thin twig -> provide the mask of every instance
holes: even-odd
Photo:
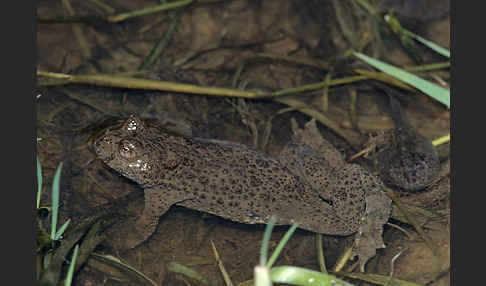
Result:
[[[322,242],[323,244],[322,238],[322,234],[318,233],[315,234],[316,242],[317,254],[319,266],[322,273],[328,273],[326,267],[325,263],[325,259],[323,251],[323,247]]]
[[[368,153],[373,150],[374,146],[369,146],[364,149],[353,155],[349,158],[349,161],[352,161],[359,157],[360,157]]]
[[[62,80],[62,84],[82,84],[109,87],[146,90],[156,90],[170,92],[176,92],[192,94],[197,94],[215,96],[237,97],[244,98],[267,98],[271,96],[266,93],[255,92],[224,88],[199,86],[190,84],[186,84],[171,82],[146,79],[142,79],[104,74],[76,75],[72,75],[40,71],[36,71],[39,77],[44,77],[53,79]]]
[[[450,133],[446,135],[436,139],[433,141],[432,142],[433,145],[436,146],[446,143],[450,142]]]
[[[387,83],[400,88],[410,91],[415,91],[415,89],[406,84],[401,81],[400,81],[385,73],[372,71],[359,69],[356,69],[353,71],[361,75],[365,76],[370,79],[374,79],[382,82]]]
[[[390,264],[390,271],[389,278],[386,283],[385,286],[390,286],[393,278],[394,272],[394,266],[396,259],[398,259],[399,255],[400,257],[402,253],[408,249],[408,246],[406,246],[401,250],[391,259]]]
[[[233,286],[233,284],[224,266],[224,264],[222,261],[212,240],[210,241],[211,243],[212,249],[219,268],[223,276],[225,282],[227,286]]]
[[[327,73],[324,79],[324,82],[328,84],[323,87],[322,96],[322,110],[325,112],[327,112],[329,108],[329,83],[331,79],[331,73]]]
[[[333,268],[332,272],[335,273],[341,271],[344,266],[351,256],[354,245],[354,242],[353,245],[352,245],[346,249],[342,255],[338,260]]]
[[[386,224],[403,232],[410,240],[414,238],[408,231],[401,227],[395,224],[388,222]]]
[[[443,62],[437,63],[427,64],[409,67],[406,67],[403,69],[411,72],[420,72],[434,70],[446,68],[449,68],[450,66],[450,61],[446,61],[448,62]]]
[[[211,3],[223,1],[223,0],[183,0],[179,1],[173,2],[166,4],[162,4],[157,6],[115,15],[102,16],[98,15],[74,16],[37,16],[36,19],[37,22],[46,24],[53,23],[89,23],[106,22],[115,23],[123,21],[131,18],[159,12],[163,11],[177,8],[189,5],[194,2],[203,3]],[[98,7],[101,4],[105,6],[103,9],[110,12],[112,8],[106,5],[106,4],[98,3]],[[90,0],[95,1],[97,0]]]
[[[95,15],[73,16],[42,16],[40,15],[36,17],[36,21],[37,23],[46,24],[67,24],[74,23],[95,24],[101,22],[108,22],[108,21],[105,16]]]
[[[330,87],[330,86],[341,85],[360,81],[368,79],[366,76],[350,76],[352,77],[347,77],[343,78],[330,80],[329,82],[324,81],[312,84],[300,86],[301,87],[283,89],[272,93],[271,95],[275,97],[303,92],[306,91],[318,90],[326,86],[326,85]]]
[[[157,6],[129,12],[120,14],[119,15],[109,16],[108,19],[109,22],[118,22],[126,20],[131,18],[159,12],[163,11],[177,8],[181,7],[186,6],[195,1],[193,0],[180,0],[182,1],[177,1],[164,4],[158,5]]]

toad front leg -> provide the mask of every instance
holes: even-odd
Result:
[[[147,188],[144,191],[145,200],[144,209],[141,215],[135,223],[135,234],[126,233],[129,237],[127,244],[128,248],[134,248],[148,239],[155,231],[159,221],[159,219],[170,207],[172,205],[187,199],[186,197],[176,194],[178,193],[173,186],[155,186],[157,187]]]

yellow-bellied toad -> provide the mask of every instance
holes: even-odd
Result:
[[[380,180],[358,165],[345,163],[337,150],[320,135],[314,119],[307,123],[304,129],[299,129],[296,122],[292,120],[293,138],[286,146],[277,159],[241,144],[217,140],[193,138],[172,133],[158,125],[152,124],[132,115],[122,124],[107,129],[94,143],[95,153],[110,167],[141,185],[145,191],[145,208],[135,225],[138,235],[129,245],[133,247],[144,241],[154,232],[160,216],[174,204],[220,216],[238,222],[251,224],[267,222],[271,216],[276,216],[277,224],[286,225],[298,222],[300,228],[320,233],[343,236],[357,233],[361,239],[356,251],[363,263],[375,253],[375,249],[384,247],[381,236],[383,225],[388,219],[390,212],[390,200],[381,190],[382,184]]]

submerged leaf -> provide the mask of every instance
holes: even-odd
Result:
[[[91,256],[97,260],[111,265],[129,272],[133,273],[140,278],[148,282],[152,285],[157,286],[157,283],[138,270],[131,266],[127,264],[126,264],[117,258],[111,255],[103,255],[96,253],[92,253]]]
[[[175,262],[169,262],[167,266],[167,267],[169,271],[185,275],[186,276],[202,283],[203,284],[207,285],[211,285],[211,282],[196,271],[185,266]]]

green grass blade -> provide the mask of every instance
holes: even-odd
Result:
[[[38,187],[37,196],[36,208],[39,209],[40,205],[40,200],[42,188],[43,179],[42,176],[42,170],[39,158],[37,155],[37,183]]]
[[[317,256],[319,265],[321,272],[327,274],[328,272],[326,268],[325,259],[323,248],[323,244],[322,239],[323,235],[318,233],[315,234],[316,238],[316,242]]]
[[[431,41],[425,39],[417,35],[412,32],[405,29],[403,29],[403,32],[410,37],[415,39],[436,52],[448,58],[450,58],[450,51],[438,45]]]
[[[55,238],[57,221],[58,217],[59,198],[60,186],[60,177],[63,163],[61,162],[58,167],[54,176],[52,188],[52,200],[51,227],[51,233],[50,237],[53,241]]]
[[[62,235],[65,231],[69,224],[71,220],[70,219],[66,221],[57,231],[55,235],[54,240],[59,240]]]
[[[280,241],[279,243],[272,254],[266,265],[269,269],[273,266],[273,263],[277,260],[278,256],[281,252],[283,248],[292,235],[295,231],[297,229],[298,225],[297,223],[294,223],[289,230],[288,230]]]
[[[71,261],[65,281],[64,285],[66,286],[70,286],[72,282],[72,277],[73,279],[75,265],[77,257],[77,254],[79,249],[79,245],[77,243],[74,249]]]
[[[311,270],[303,268],[290,266],[279,266],[271,269],[270,274],[272,282],[281,283],[296,285],[309,286],[353,286],[353,285],[334,276],[316,271]]]
[[[266,265],[267,261],[268,253],[268,245],[272,231],[276,221],[276,219],[272,216],[268,222],[264,233],[260,255],[260,266],[262,266]]]
[[[356,52],[352,52],[355,56],[364,61],[383,72],[414,87],[445,105],[449,108],[450,106],[450,91],[430,82],[425,80],[404,70],[378,60],[374,59],[363,54]]]
[[[271,283],[269,268],[265,266],[258,265],[254,267],[254,285],[257,286],[272,286],[272,281]]]

